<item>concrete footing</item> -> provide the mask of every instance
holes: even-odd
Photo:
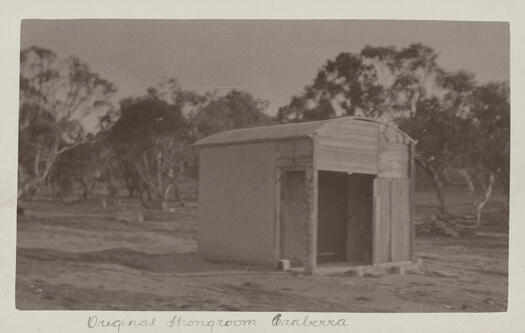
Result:
[[[384,274],[398,274],[402,275],[407,274],[424,274],[424,268],[421,259],[414,261],[406,261],[398,262],[363,265],[358,264],[358,265],[347,262],[342,262],[322,264],[318,265],[314,270],[313,275],[318,275],[323,276],[330,275],[363,276],[375,277]],[[289,271],[296,272],[304,272],[304,268],[290,268]]]

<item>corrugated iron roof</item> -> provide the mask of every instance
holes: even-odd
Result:
[[[226,131],[206,137],[196,142],[195,146],[202,146],[222,144],[248,142],[279,140],[285,139],[307,137],[311,135],[318,128],[330,120],[321,121],[294,123],[257,127],[239,129]]]
[[[276,125],[257,127],[238,129],[226,131],[203,138],[195,143],[196,146],[202,146],[221,145],[238,143],[259,142],[299,138],[310,137],[321,127],[326,123],[344,120],[364,121],[370,122],[383,123],[383,122],[373,119],[358,117],[340,117],[319,121],[292,123]],[[398,130],[398,131],[413,141],[408,135]]]

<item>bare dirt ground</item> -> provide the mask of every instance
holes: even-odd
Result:
[[[391,312],[505,311],[507,306],[507,279],[508,231],[495,202],[488,210],[486,224],[470,235],[457,239],[433,236],[418,236],[416,242],[416,257],[423,259],[425,274],[387,274],[376,276],[305,276],[273,271],[269,268],[232,263],[207,262],[196,255],[196,208],[180,209],[166,218],[135,223],[120,222],[114,219],[112,212],[102,210],[95,202],[63,206],[58,206],[44,202],[27,203],[26,215],[18,219],[16,299],[16,308],[22,309],[170,310],[281,311]],[[423,194],[418,200],[418,214],[423,214],[433,208]]]

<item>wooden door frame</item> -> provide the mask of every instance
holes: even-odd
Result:
[[[306,176],[307,166],[280,166],[276,168],[275,204],[276,211],[275,213],[274,236],[274,250],[275,262],[283,258],[283,255],[281,245],[283,235],[281,234],[282,222],[283,219],[282,214],[282,193],[284,184],[283,182],[286,172],[295,171],[300,172],[304,172],[305,178],[305,190],[307,181]]]

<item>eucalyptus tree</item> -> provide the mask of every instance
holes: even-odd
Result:
[[[76,57],[70,57],[62,59],[52,50],[36,47],[31,47],[20,52],[20,86],[18,184],[18,196],[19,200],[37,191],[46,179],[60,155],[86,141],[87,132],[81,122],[87,117],[95,115],[103,115],[112,109],[110,100],[116,89],[114,85],[91,70],[89,66]]]
[[[172,105],[152,94],[141,97],[128,99],[121,102],[120,117],[111,130],[109,138],[119,159],[129,164],[133,171],[152,193],[159,208],[166,209],[171,191],[178,193],[177,180],[184,171],[184,157],[189,145],[189,127],[187,121],[182,114],[181,105]]]
[[[344,52],[329,60],[322,66],[311,84],[307,85],[299,95],[293,96],[289,104],[280,108],[276,117],[278,121],[294,121],[323,119],[345,115],[353,115],[377,118],[385,118],[389,120],[401,116],[414,116],[417,111],[418,102],[428,97],[432,92],[435,76],[439,73],[439,68],[436,63],[437,54],[434,50],[422,44],[413,44],[405,48],[365,46],[359,53]]]

